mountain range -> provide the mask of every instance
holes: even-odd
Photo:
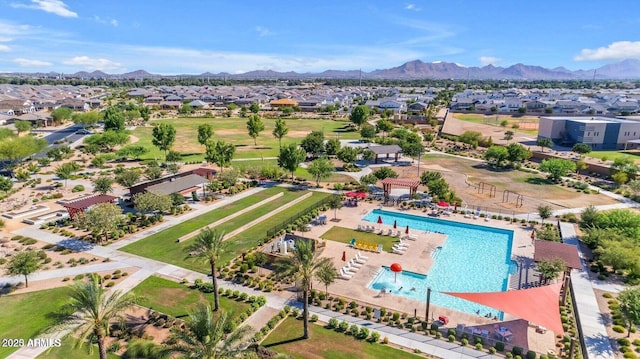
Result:
[[[399,66],[387,69],[380,69],[369,72],[362,72],[358,70],[329,70],[318,73],[279,72],[271,70],[257,70],[239,74],[219,73],[206,72],[201,74],[167,75],[154,74],[141,70],[120,74],[110,74],[100,71],[87,72],[83,71],[72,74],[62,74],[53,72],[45,74],[6,73],[2,76],[36,76],[90,79],[153,79],[186,77],[197,78],[256,79],[369,79],[409,80],[430,79],[483,80],[607,80],[640,79],[640,60],[628,59],[620,62],[606,65],[595,69],[574,71],[561,67],[550,69],[539,66],[518,64],[507,67],[498,67],[491,65],[480,67],[468,67],[446,62],[424,62],[420,60],[410,61]]]

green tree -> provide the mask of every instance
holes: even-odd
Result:
[[[57,124],[61,124],[70,119],[71,119],[73,112],[70,108],[64,107],[59,107],[57,108],[51,112],[51,116],[54,123]]]
[[[89,336],[93,336],[98,345],[100,359],[107,359],[107,349],[105,345],[105,339],[109,335],[111,323],[115,322],[119,320],[124,320],[123,313],[137,303],[137,298],[130,295],[124,294],[119,290],[109,294],[102,288],[100,281],[100,277],[94,273],[88,282],[78,282],[71,286],[70,301],[65,309],[74,312],[61,323],[49,329],[52,331],[59,331],[62,329],[70,328],[75,332],[80,334],[76,345],[79,346],[86,342]]]
[[[101,194],[105,194],[109,193],[113,191],[113,185],[114,181],[113,178],[107,176],[101,175],[93,180],[94,189],[93,190],[94,194],[96,192]]]
[[[220,307],[219,299],[218,286],[216,275],[216,264],[227,247],[224,241],[224,233],[211,229],[207,227],[201,231],[192,244],[186,247],[185,250],[191,258],[207,263],[210,267],[213,288],[214,302],[213,310],[218,311]]]
[[[91,112],[77,113],[72,114],[72,120],[75,124],[83,126],[83,130],[84,128],[93,126],[101,120],[102,120],[102,115],[100,112],[90,111]]]
[[[640,325],[640,288],[636,287],[631,288],[626,288],[619,294],[618,299],[620,303],[620,309],[621,313],[627,322],[628,324],[628,333],[627,337],[629,337],[631,333],[631,328],[634,326]]]
[[[0,191],[7,192],[13,187],[13,181],[9,178],[1,176],[0,177]]]
[[[167,162],[178,162],[182,160],[182,156],[179,152],[170,150],[166,155],[166,158],[165,158]]]
[[[335,156],[341,148],[341,144],[339,139],[335,138],[330,138],[325,144],[325,150],[324,148],[325,153],[329,156]]]
[[[65,181],[65,188],[67,184],[67,180],[71,178],[75,172],[79,171],[80,169],[80,165],[75,162],[68,162],[62,164],[56,168],[55,172],[58,178],[59,178]]]
[[[476,148],[482,139],[482,135],[480,132],[476,131],[469,131],[469,130],[464,132],[459,136],[459,140],[464,143],[471,145],[474,148]]]
[[[584,159],[580,158],[579,160],[575,161],[576,167],[576,173],[580,173],[580,172],[585,170],[588,169],[588,165]]]
[[[376,153],[369,149],[365,149],[362,153],[362,159],[366,161],[371,162],[375,161],[376,157]]]
[[[126,144],[129,140],[130,135],[125,132],[117,132],[112,130],[108,130],[101,133],[94,134],[84,138],[85,147],[94,146],[98,151],[103,152],[112,152],[114,147],[120,145]]]
[[[518,143],[511,143],[506,147],[508,152],[508,160],[512,162],[522,162],[530,158],[532,153],[528,150],[522,145]]]
[[[398,174],[392,169],[389,167],[381,167],[371,173],[380,180],[382,180],[386,178],[398,178]]]
[[[619,187],[628,182],[628,177],[626,173],[624,172],[616,172],[611,176],[615,184]]]
[[[39,269],[41,265],[40,259],[36,251],[21,251],[11,256],[6,268],[6,274],[14,276],[23,275],[25,280],[25,287],[28,287],[28,276]]]
[[[287,135],[287,134],[289,130],[287,126],[285,121],[281,119],[276,119],[275,124],[275,126],[272,133],[274,137],[278,139],[279,143],[279,148],[283,147],[282,146],[282,138]]]
[[[170,345],[170,352],[181,354],[180,358],[220,359],[227,358],[236,358],[246,345],[242,342],[250,328],[249,326],[243,326],[234,330],[229,330],[229,328],[233,328],[234,324],[231,317],[227,313],[222,312],[216,317],[208,304],[198,304],[195,309],[189,312],[189,316],[185,322],[185,329],[173,328],[170,337],[170,342],[175,343]]]
[[[342,208],[343,204],[341,196],[335,195],[334,195],[329,199],[328,204],[329,208],[334,210],[334,219],[337,219],[337,209],[338,209]]]
[[[28,134],[27,136],[3,138],[0,142],[0,160],[7,161],[8,163],[7,168],[14,168],[18,162],[22,161],[26,158],[45,149],[47,146],[47,141],[42,138],[37,138]]]
[[[299,164],[305,160],[306,154],[304,150],[300,148],[298,148],[296,144],[290,144],[281,148],[279,153],[278,160],[278,166],[290,172],[292,181],[294,178],[294,171],[298,168]]]
[[[329,261],[324,263],[318,269],[316,273],[316,277],[318,281],[325,285],[325,293],[328,298],[328,286],[335,282],[337,275],[337,270],[332,262]]]
[[[540,273],[540,283],[547,282],[554,279],[558,277],[560,273],[564,272],[566,269],[563,259],[555,259],[553,260],[543,260],[537,263],[537,268]]]
[[[31,130],[31,124],[29,121],[17,120],[13,122],[16,129],[18,136],[23,132],[27,132]]]
[[[507,159],[508,159],[509,155],[507,148],[500,146],[492,146],[485,152],[485,158],[489,163],[494,165],[500,168]]]
[[[199,143],[204,146],[206,146],[206,144],[213,135],[214,134],[213,129],[213,127],[209,124],[202,124],[198,126],[197,131],[198,135],[197,136],[198,143]]]
[[[260,108],[259,104],[254,102],[253,104],[252,102],[249,108],[249,109],[251,113],[258,114],[260,110]]]
[[[368,107],[363,105],[359,105],[352,109],[349,119],[349,120],[358,126],[360,126],[366,122],[369,116],[370,111]]]
[[[591,146],[585,143],[577,143],[572,147],[572,151],[581,155],[581,156],[587,154],[591,152],[592,150]]]
[[[442,178],[436,180],[432,180],[427,183],[429,194],[433,196],[438,198],[445,199],[451,193],[450,188],[447,182]]]
[[[597,222],[599,213],[596,207],[592,205],[588,205],[582,212],[580,216],[581,220],[580,223],[582,228],[590,228],[594,227]]]
[[[508,125],[508,121],[507,120],[503,120],[500,122],[500,126],[504,128]]]
[[[368,124],[363,124],[360,128],[360,133],[361,137],[368,141],[372,140],[376,135],[376,127],[373,126]]]
[[[75,219],[79,225],[92,231],[98,238],[98,242],[103,242],[99,235],[104,235],[104,239],[108,240],[108,235],[116,230],[122,222],[122,210],[118,205],[108,202],[110,203],[99,203],[86,210],[82,216],[77,216]]]
[[[377,183],[378,179],[375,175],[371,174],[367,174],[360,177],[360,182],[364,187],[368,189],[368,186],[373,185],[374,185]]]
[[[172,199],[170,195],[159,194],[151,192],[146,192],[142,193],[139,193],[133,196],[133,201],[135,209],[140,212],[147,214],[152,213],[156,211],[162,213],[169,211],[173,205]]]
[[[259,136],[260,132],[264,131],[265,127],[264,123],[259,115],[254,114],[250,116],[246,124],[249,136],[253,138],[254,140],[254,146],[257,145],[257,137]]]
[[[335,169],[332,163],[328,159],[324,158],[320,158],[311,162],[307,169],[307,170],[314,178],[316,182],[316,186],[320,188],[319,181],[331,177],[331,172]]]
[[[395,127],[393,123],[393,122],[390,121],[386,119],[382,119],[376,122],[376,127],[378,131],[382,132],[382,138],[384,138],[386,133],[390,132]]]
[[[332,260],[326,257],[322,259],[313,249],[313,241],[300,239],[295,241],[295,246],[291,252],[293,256],[280,259],[277,263],[277,272],[285,276],[294,276],[300,285],[303,295],[303,339],[309,339],[309,315],[308,311],[309,295],[311,288],[313,279],[317,271],[322,267],[327,265],[326,263]]]
[[[135,169],[126,169],[121,172],[116,174],[115,178],[115,182],[125,187],[130,187],[139,181],[140,177],[140,172]]]
[[[162,167],[161,169],[157,163],[154,165],[148,165],[144,171],[144,174],[147,179],[151,180],[160,178],[163,174],[163,172]]]
[[[146,147],[141,145],[128,145],[116,151],[116,155],[120,157],[129,158],[133,158],[137,160],[143,155],[149,151],[150,150]]]
[[[569,160],[563,159],[551,159],[547,160],[543,160],[540,166],[540,170],[544,172],[548,173],[548,179],[555,182],[559,181],[561,178],[571,172],[575,172],[576,166],[574,162]]]
[[[627,174],[628,179],[635,179],[637,173],[639,169],[638,165],[635,164],[635,161],[627,156],[615,158],[613,163],[610,167],[610,171],[612,175],[618,172],[623,172]]]
[[[235,146],[222,140],[216,141],[210,141],[206,143],[205,160],[211,163],[214,163],[220,167],[221,171],[226,167],[230,165],[234,155],[235,151]]]
[[[109,107],[104,113],[103,118],[104,126],[104,130],[107,131],[121,132],[125,130],[125,116],[119,108],[115,107]]]
[[[541,223],[544,223],[545,219],[547,219],[551,217],[553,213],[551,207],[547,205],[541,205],[537,207],[538,215],[539,215],[541,219]]]
[[[509,130],[504,133],[504,138],[507,142],[508,141],[512,140],[514,136],[514,132]]]
[[[175,141],[176,137],[176,130],[174,126],[170,124],[166,123],[160,123],[162,124],[155,125],[152,131],[152,137],[153,135],[152,144],[159,149],[165,152],[165,157]]]
[[[319,157],[324,151],[324,133],[320,131],[312,131],[301,141],[300,146],[306,153],[306,154],[311,156],[315,158]]]
[[[346,164],[350,164],[354,163],[357,159],[359,152],[358,148],[352,147],[343,147],[338,151],[337,156],[338,159]]]
[[[544,148],[551,148],[553,145],[553,141],[549,138],[538,138],[536,142],[537,145],[541,148],[541,152],[544,152]]]

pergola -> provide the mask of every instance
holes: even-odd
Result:
[[[392,185],[393,186],[408,187],[410,191],[410,197],[416,194],[418,185],[419,186],[420,182],[416,180],[401,179],[389,178],[385,178],[382,181],[385,201],[389,198]]]
[[[103,194],[101,194],[72,201],[61,204],[68,210],[71,220],[78,214],[83,213],[87,209],[96,204],[113,202],[120,197]]]
[[[377,164],[380,155],[386,155],[386,159],[390,157],[390,154],[394,154],[394,159],[397,163],[399,154],[401,154],[402,150],[400,146],[396,145],[381,145],[379,146],[370,146],[367,148],[375,153],[375,163]]]

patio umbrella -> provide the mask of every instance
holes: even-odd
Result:
[[[402,272],[402,268],[400,264],[396,263],[392,263],[394,264],[391,264],[390,269],[393,273],[394,271],[394,282],[398,281],[397,280],[397,273]]]
[[[342,261],[345,262],[346,262],[346,251],[343,251],[342,257]]]
[[[347,192],[346,191],[345,196],[350,197],[357,197],[357,193],[352,191],[351,192]]]
[[[407,225],[405,230],[405,234],[409,234],[409,226]]]
[[[440,207],[448,207],[449,205],[449,203],[445,201],[441,201],[436,204]]]
[[[357,192],[356,195],[357,198],[363,199],[367,198],[368,194],[363,192]]]
[[[397,222],[398,221],[394,220],[393,228],[396,229],[397,229]]]
[[[378,225],[379,224],[382,224],[383,222],[382,218],[381,217],[380,215],[377,220]]]

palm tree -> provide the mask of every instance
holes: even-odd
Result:
[[[74,332],[79,332],[80,336],[77,344],[82,345],[90,335],[95,336],[98,346],[100,359],[107,359],[107,354],[105,344],[105,339],[109,332],[109,324],[114,320],[122,318],[121,314],[128,308],[136,303],[136,298],[118,291],[108,294],[102,287],[100,283],[100,277],[94,273],[87,282],[80,282],[73,285],[70,292],[71,301],[67,306],[73,313],[60,324],[50,329],[52,331],[57,331],[63,328],[74,328]]]
[[[293,276],[300,281],[303,294],[303,314],[304,330],[303,339],[308,339],[309,335],[308,322],[309,322],[308,307],[308,297],[314,276],[320,268],[327,265],[326,263],[331,261],[329,258],[319,258],[317,254],[313,249],[312,241],[298,239],[295,242],[291,257],[283,258],[276,262],[277,271],[286,276]]]
[[[175,342],[170,349],[173,352],[184,354],[184,358],[200,358],[207,359],[232,358],[241,351],[242,340],[245,335],[250,329],[248,326],[241,327],[231,333],[227,333],[232,320],[225,312],[221,312],[217,318],[214,318],[214,314],[211,308],[208,304],[199,304],[194,311],[189,313],[189,317],[186,321],[186,329],[173,328],[171,334],[171,340]]]
[[[211,270],[213,288],[214,302],[214,311],[218,311],[220,307],[218,292],[218,286],[216,276],[216,263],[224,251],[227,243],[223,243],[224,233],[220,233],[207,227],[195,238],[195,242],[184,249],[190,254],[194,254],[190,257],[209,263]]]

